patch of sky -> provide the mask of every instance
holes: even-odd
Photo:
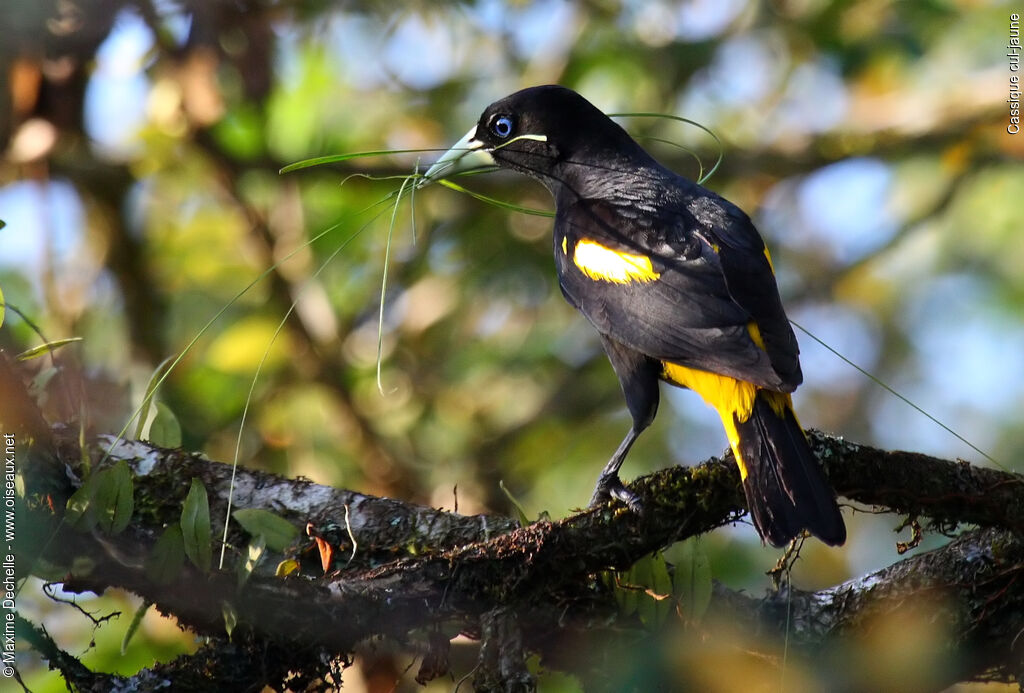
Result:
[[[434,88],[447,80],[454,74],[458,49],[450,26],[439,15],[433,16],[416,12],[404,15],[399,20],[383,49],[382,60],[386,69],[404,84],[419,89]]]
[[[798,209],[805,223],[818,237],[828,240],[839,263],[848,263],[874,251],[892,237],[898,229],[898,224],[889,212],[890,189],[893,177],[889,166],[880,160],[871,158],[851,158],[823,167],[807,176],[799,187],[797,193]]]
[[[885,244],[899,229],[898,221],[890,212],[890,189],[893,178],[889,165],[879,160],[871,158],[851,158],[825,166],[798,180],[786,179],[777,184],[766,196],[761,213],[766,235],[795,250],[811,248],[825,249],[832,260],[843,265],[859,260]]]
[[[1021,403],[1022,394],[1018,384],[1024,381],[1024,326],[1018,321],[1007,320],[998,308],[985,309],[996,303],[987,279],[959,273],[942,277],[928,283],[922,292],[916,296],[908,311],[908,331],[920,355],[921,372],[929,386],[944,399],[955,405],[975,408],[995,416]]]
[[[511,38],[514,50],[522,59],[533,60],[539,55],[562,51],[567,37],[566,32],[574,26],[572,4],[563,0],[544,0],[513,7],[503,0],[484,0],[468,11],[470,19],[481,29],[490,34],[507,35]]]
[[[703,41],[722,35],[749,4],[747,0],[693,0],[685,3],[663,2],[647,2],[643,0],[628,0],[625,4],[621,18],[621,26],[632,31],[640,40],[649,45],[663,45],[674,39],[690,42]]]
[[[996,309],[983,309],[993,302],[988,281],[981,277],[960,274],[944,276],[921,285],[911,298],[905,316],[906,334],[916,352],[912,369],[900,373],[891,384],[904,395],[983,450],[995,446],[999,427],[1024,404],[1019,385],[1024,379],[1024,326],[1009,320]],[[878,441],[883,446],[918,450],[948,458],[958,456],[981,462],[978,454],[952,437],[935,424],[890,395],[881,393],[871,425]]]
[[[388,71],[379,57],[385,36],[380,23],[367,16],[358,14],[339,13],[331,16],[327,25],[327,30],[330,37],[326,44],[335,56],[338,69],[344,80],[356,89],[371,89],[389,82]]]
[[[767,134],[776,137],[790,134],[817,133],[829,130],[836,126],[846,114],[848,103],[846,88],[836,62],[826,56],[820,56],[816,59],[796,65],[787,79],[781,100],[769,119],[770,127]]]
[[[72,185],[61,179],[47,182],[23,181],[14,182],[0,188],[0,209],[7,226],[0,231],[0,267],[16,268],[22,275],[36,281],[35,290],[42,297],[41,279],[46,268],[66,264],[72,259],[81,243],[84,220],[84,211],[80,198]]]
[[[129,159],[138,152],[137,134],[145,123],[149,83],[145,74],[145,60],[153,45],[154,36],[148,26],[133,10],[122,10],[115,19],[112,30],[97,51],[95,68],[86,87],[84,109],[85,130],[101,153],[114,159]]]
[[[153,0],[153,6],[160,19],[162,27],[170,36],[176,45],[180,47],[185,44],[192,26],[192,15],[184,11],[181,4],[175,0]]]
[[[862,368],[870,372],[875,368],[879,355],[879,347],[877,330],[868,317],[842,304],[803,304],[788,310],[790,317],[829,347]],[[800,358],[805,380],[803,387],[830,392],[856,389],[864,384],[866,377],[826,347],[794,326],[800,349]]]
[[[677,35],[680,39],[694,41],[710,39],[723,33],[748,5],[748,0],[694,0],[679,4],[677,12]]]
[[[711,127],[720,110],[739,109],[759,103],[775,90],[782,78],[782,72],[788,59],[784,46],[777,36],[769,32],[760,32],[726,39],[719,45],[707,67],[697,71],[688,88],[681,96],[678,110],[682,115],[700,120],[712,120]]]

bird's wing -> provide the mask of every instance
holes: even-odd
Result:
[[[801,381],[797,343],[782,307],[768,254],[760,237],[745,214],[727,202],[706,192],[688,202],[652,205],[651,209],[639,211],[598,200],[578,200],[559,209],[556,219],[555,250],[562,292],[605,336],[661,361],[729,376],[775,390],[792,391]]]

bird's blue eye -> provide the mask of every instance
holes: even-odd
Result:
[[[512,133],[513,127],[513,122],[511,117],[506,115],[501,115],[492,120],[491,126],[491,130],[494,135],[502,139],[506,138]]]

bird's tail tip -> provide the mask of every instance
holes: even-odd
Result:
[[[745,475],[743,484],[753,522],[762,538],[776,547],[784,546],[805,529],[828,546],[839,546],[846,542],[846,528],[833,491],[794,414],[789,395],[761,390],[757,395],[750,415],[745,422],[735,422],[739,440],[736,451],[742,458]]]

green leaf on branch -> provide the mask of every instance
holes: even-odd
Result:
[[[134,486],[131,472],[125,461],[122,460],[112,466],[97,470],[88,476],[83,484],[69,499],[66,506],[65,520],[70,526],[79,531],[88,531],[97,528],[111,534],[120,533],[129,525],[134,509]]]
[[[172,355],[164,359],[154,370],[150,377],[144,394],[142,403],[139,408],[137,415],[138,416],[135,434],[136,438],[143,439],[144,431],[144,427],[149,415],[149,411],[157,388],[164,379],[166,370],[170,364],[174,362],[176,357]],[[178,447],[176,446],[164,446],[167,447]]]
[[[663,624],[674,608],[674,601],[672,593],[672,581],[668,571],[668,567],[662,552],[645,557],[633,564],[630,569],[619,574],[615,584],[615,596],[622,615],[627,616],[636,613],[646,628],[653,629]]]
[[[148,579],[157,584],[168,584],[177,579],[183,569],[185,558],[184,542],[180,524],[175,524],[167,527],[155,544],[145,563],[145,571]]]
[[[290,546],[298,537],[300,533],[299,529],[283,518],[269,511],[262,509],[240,509],[232,513],[232,517],[253,537],[264,537],[267,548],[277,552],[282,552]]]
[[[226,633],[230,641],[234,629],[237,625],[237,612],[233,605],[226,601],[222,601],[222,613],[224,620]]]
[[[180,523],[185,554],[194,565],[206,573],[210,570],[212,559],[211,526],[209,505],[207,491],[199,478],[193,478],[190,489],[183,505]]]
[[[157,402],[156,407],[156,414],[149,430],[148,440],[154,444],[166,448],[177,448],[181,446],[182,434],[180,423],[170,408],[162,402]]]
[[[136,611],[130,624],[122,639],[120,651],[120,655],[123,657],[131,640],[137,631],[146,613],[154,602],[145,599]]]
[[[83,337],[72,337],[50,341],[22,352],[15,358],[20,361],[27,361],[45,355],[54,351],[60,347],[68,344],[82,341]],[[0,295],[0,300],[2,300],[2,295]]]

